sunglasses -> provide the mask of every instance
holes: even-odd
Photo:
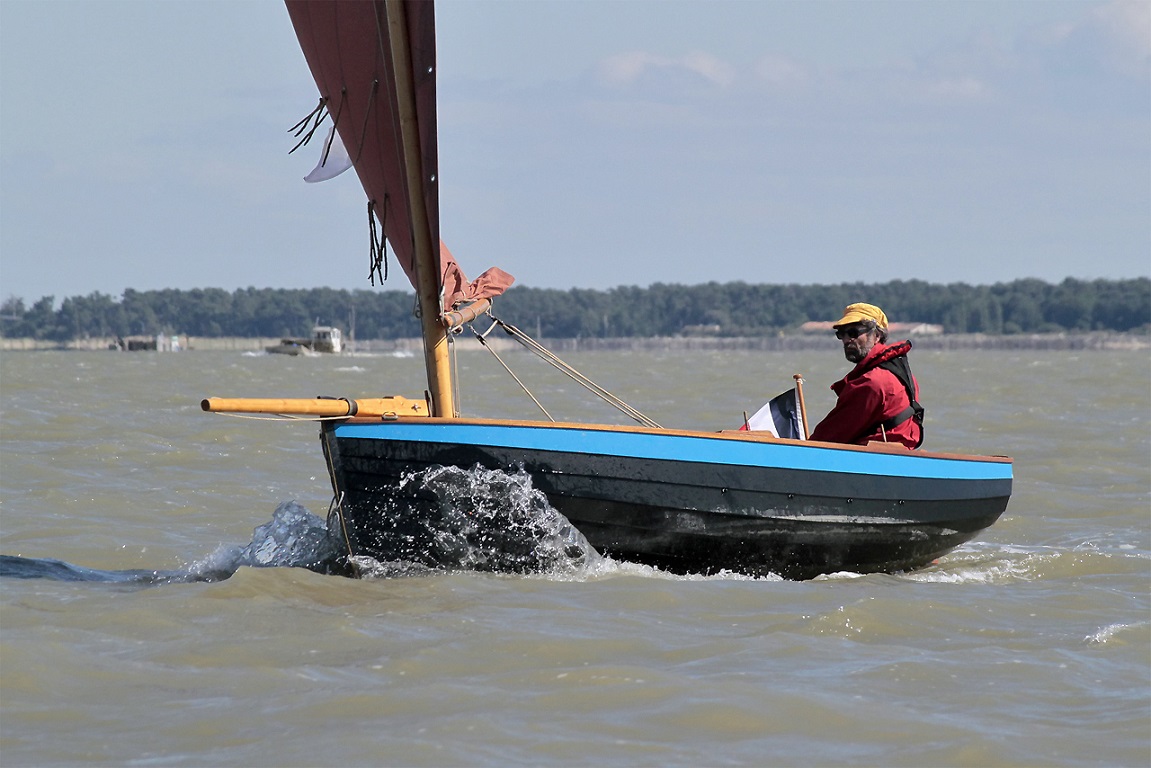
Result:
[[[857,338],[874,330],[874,326],[868,323],[835,330],[835,337],[840,340]]]

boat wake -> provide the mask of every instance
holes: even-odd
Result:
[[[347,564],[323,520],[315,516],[295,501],[280,503],[273,513],[272,519],[254,530],[251,542],[245,546],[225,545],[203,559],[194,562],[182,569],[170,570],[106,570],[83,567],[58,560],[0,555],[0,577],[83,582],[97,582],[144,585],[220,581],[228,578],[242,567],[301,567],[323,573],[342,573],[348,570]]]
[[[419,518],[421,534],[413,537],[409,528],[394,560],[349,556],[338,517],[333,514],[327,523],[295,501],[282,502],[274,511],[271,520],[255,529],[248,545],[224,545],[204,558],[178,570],[103,570],[74,565],[60,560],[0,555],[0,577],[142,585],[222,581],[244,567],[300,567],[319,573],[360,578],[389,578],[449,571],[476,571],[506,573],[534,573],[566,579],[586,571],[602,559],[583,537],[532,485],[527,473],[507,473],[482,469],[434,468],[406,479],[437,499],[438,515]],[[396,519],[402,519],[405,509],[395,509]]]

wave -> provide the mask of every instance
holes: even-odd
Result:
[[[1120,644],[1126,641],[1127,636],[1134,632],[1146,635],[1148,630],[1151,626],[1151,621],[1142,621],[1131,623],[1114,623],[1101,628],[1085,637],[1084,642],[1091,644],[1105,644],[1119,638]]]
[[[256,528],[251,541],[245,546],[225,546],[182,569],[170,570],[104,570],[75,565],[55,559],[0,555],[0,577],[81,582],[98,582],[141,585],[145,586],[178,583],[221,581],[230,577],[242,567],[301,567],[323,573],[348,573],[348,567],[325,523],[293,500],[279,504],[270,521]]]
[[[901,574],[901,578],[922,582],[957,583],[1003,583],[1017,581],[1035,581],[1044,579],[1075,578],[1120,571],[1143,571],[1149,558],[1148,553],[1133,545],[1100,546],[1090,542],[1063,546],[1041,545],[1023,545],[978,541],[966,543],[925,569]]]
[[[397,558],[382,560],[348,555],[338,516],[331,514],[326,522],[295,501],[279,503],[268,522],[255,528],[249,544],[225,546],[180,570],[104,570],[75,565],[56,559],[0,555],[0,577],[143,585],[220,581],[229,578],[241,568],[298,567],[325,574],[364,578],[385,578],[448,571],[469,571],[547,575],[567,579],[597,569],[603,559],[566,518],[548,505],[542,493],[532,488],[529,475],[477,469],[433,468],[406,479],[439,499],[440,515],[418,521],[425,527],[418,537],[405,536],[405,546]]]

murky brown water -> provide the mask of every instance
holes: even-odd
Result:
[[[357,581],[292,568],[242,569],[227,581],[156,586],[7,579],[0,581],[0,759],[4,765],[849,765],[1147,765],[1151,748],[1151,358],[1146,352],[912,353],[928,413],[929,448],[1014,455],[1017,490],[1004,518],[986,534],[927,570],[900,576],[838,576],[810,582],[675,577],[611,560],[577,576],[512,577],[462,573]],[[0,554],[60,560],[100,569],[186,569],[227,545],[244,545],[282,500],[295,499],[322,517],[329,491],[314,425],[232,418],[199,412],[202,396],[419,395],[422,362],[392,357],[294,359],[226,353],[43,353],[0,354]],[[846,366],[825,352],[572,354],[571,363],[666,426],[729,428],[804,372],[813,421],[832,405],[826,387]],[[489,360],[463,355],[465,410],[474,415],[534,417],[531,406]],[[605,412],[568,384],[548,377],[538,391],[557,417],[601,419]],[[532,374],[538,366],[515,354],[511,364]]]

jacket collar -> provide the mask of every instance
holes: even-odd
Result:
[[[912,349],[912,344],[909,339],[891,344],[876,343],[865,358],[857,364],[853,370],[846,376],[845,380],[856,378],[888,361],[907,354]]]

